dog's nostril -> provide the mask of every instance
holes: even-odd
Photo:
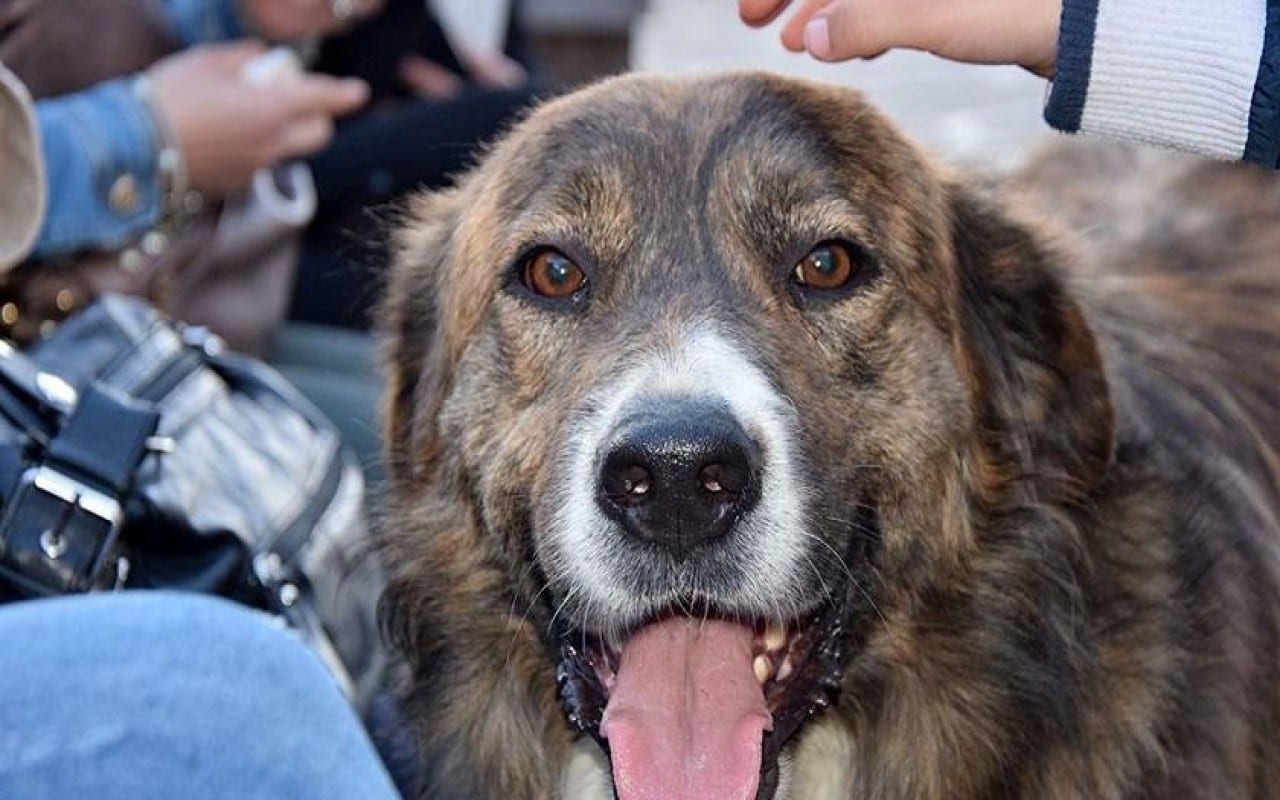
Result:
[[[639,463],[623,463],[617,464],[606,464],[602,477],[602,490],[612,501],[627,505],[634,505],[642,503],[651,495],[653,488],[653,480],[649,470]]]
[[[747,489],[750,481],[750,469],[744,456],[740,459],[728,459],[707,464],[699,472],[699,482],[704,490],[714,495],[738,495]]]

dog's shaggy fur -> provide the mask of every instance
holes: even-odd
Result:
[[[839,698],[787,744],[781,797],[975,800],[993,798],[1280,798],[1280,290],[1280,183],[1246,168],[1067,146],[1011,182],[985,185],[935,167],[853,92],[753,74],[696,79],[620,78],[545,105],[495,147],[456,189],[420,199],[404,229],[384,306],[389,384],[386,431],[393,478],[385,550],[394,577],[386,603],[388,628],[412,667],[411,708],[425,743],[428,797],[524,800],[609,796],[602,751],[567,723],[557,692],[555,616],[588,630],[596,625],[554,529],[565,448],[596,391],[648,353],[677,351],[693,326],[714,325],[788,401],[805,493],[812,570],[782,577],[790,613],[843,580],[856,581],[863,602],[849,605]],[[552,244],[593,265],[590,301],[566,312],[512,292],[509,265],[539,244]],[[830,300],[799,298],[787,288],[788,267],[819,240],[852,239],[874,257],[874,273],[855,291]]]

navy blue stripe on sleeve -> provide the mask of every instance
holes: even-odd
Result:
[[[1261,60],[1252,100],[1249,123],[1249,133],[1243,156],[1244,160],[1260,164],[1272,169],[1280,167],[1280,0],[1268,0],[1267,6],[1266,27]]]
[[[1090,77],[1099,0],[1064,0],[1060,25],[1055,77],[1051,87],[1044,114],[1046,121],[1052,126],[1065,132],[1074,133],[1079,131],[1086,101]]]

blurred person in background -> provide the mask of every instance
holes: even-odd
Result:
[[[484,17],[494,24],[487,41],[477,41],[464,30],[469,20],[450,19],[429,0],[387,0],[384,11],[323,42],[314,68],[323,73],[362,79],[373,89],[370,109],[340,124],[333,144],[311,161],[320,205],[304,250],[292,313],[293,319],[367,329],[385,255],[378,243],[386,238],[377,214],[368,214],[368,209],[383,209],[412,190],[440,188],[468,165],[478,146],[490,140],[534,100],[536,90],[520,23],[519,4],[514,0],[479,0],[466,6],[473,23]]]
[[[323,665],[296,635],[265,614],[216,598],[158,592],[123,591],[0,604],[0,637],[11,644],[0,657],[0,795],[9,800],[55,800],[59,798],[220,797],[400,798],[359,719]],[[361,84],[299,75],[286,84],[248,92],[238,70],[262,48],[243,44],[196,49],[161,62],[146,72],[155,93],[141,97],[136,76],[54,96],[36,105],[22,82],[0,62],[0,274],[23,262],[34,251],[47,256],[89,248],[111,248],[158,224],[164,212],[160,125],[183,150],[192,186],[214,198],[242,189],[248,175],[277,159],[313,151],[327,140],[334,115],[358,106],[367,92]],[[45,92],[55,74],[34,71],[35,82]],[[122,199],[122,178],[132,196]]]
[[[382,480],[377,415],[380,387],[373,339],[368,333],[387,258],[388,226],[398,202],[412,191],[440,188],[465,169],[480,146],[492,139],[531,104],[539,90],[521,28],[518,0],[474,0],[466,5],[459,21],[427,0],[387,0],[384,10],[322,41],[313,68],[325,74],[361,79],[371,87],[372,101],[366,110],[339,123],[332,145],[310,160],[318,197],[317,214],[303,243],[290,317],[278,336],[270,359],[339,425],[364,462],[368,481],[375,486]],[[488,36],[477,30],[490,21]]]
[[[277,288],[284,306],[293,283],[297,319],[317,324],[287,326],[272,339],[273,325],[258,325],[242,338],[253,351],[264,354],[336,422],[376,483],[380,474],[376,413],[378,390],[371,340],[365,333],[345,333],[334,326],[366,327],[383,255],[374,245],[385,233],[367,212],[421,186],[437,187],[463,168],[477,144],[490,138],[532,98],[514,5],[505,0],[494,10],[506,23],[506,37],[486,46],[459,46],[423,0],[141,0],[107,4],[94,0],[0,0],[0,61],[6,61],[37,96],[49,206],[28,267],[52,276],[55,266],[89,252],[113,254],[122,266],[146,256],[178,259],[189,230],[193,206],[206,208],[245,191],[256,171],[286,160],[311,156],[319,210],[303,248],[300,269],[282,277],[242,280],[211,306],[224,316],[254,316]],[[266,51],[263,42],[285,43],[314,58],[314,69],[254,85],[242,73]],[[11,337],[21,339],[20,329],[49,324],[23,298],[0,296],[0,323]],[[42,291],[58,300],[57,312],[71,312],[99,290],[61,291]],[[146,25],[121,25],[126,14],[154,16]],[[189,321],[220,326],[180,309],[166,309]],[[364,106],[373,97],[368,111],[335,126],[336,121]]]
[[[377,11],[380,0],[367,0],[342,16],[325,0],[192,0],[164,0],[160,7],[179,47],[187,48],[133,75],[126,75],[65,95],[46,66],[27,78],[22,63],[9,63],[41,99],[37,105],[49,199],[48,212],[33,251],[39,258],[94,248],[120,247],[157,225],[166,212],[165,172],[184,171],[187,187],[208,199],[221,199],[245,188],[254,172],[279,161],[312,154],[330,142],[335,117],[351,113],[368,101],[368,87],[356,79],[341,80],[314,74],[301,74],[265,85],[253,85],[241,79],[242,68],[265,50],[261,43],[244,38],[252,35],[275,41],[336,31],[349,22],[353,13]],[[38,46],[58,53],[57,58],[74,62],[84,47],[63,49],[56,37]],[[21,17],[23,1],[0,4],[0,28],[7,26],[5,17]],[[166,145],[171,145],[184,163],[177,167],[160,163]],[[10,43],[24,35],[21,27],[5,36]],[[118,57],[128,59],[128,42],[120,42]],[[69,19],[60,35],[72,36]]]
[[[370,88],[359,78],[337,78],[295,68],[277,70],[267,79],[251,80],[249,73],[271,44],[330,36],[382,10],[383,0],[17,0],[0,0],[0,58],[35,95],[47,211],[27,260],[0,276],[0,334],[13,341],[29,342],[104,291],[139,293],[180,319],[209,326],[239,347],[262,354],[285,310],[295,267],[300,228],[267,213],[230,215],[226,209],[253,195],[254,177],[273,165],[314,154],[331,142],[335,121],[368,103]],[[378,447],[365,436],[361,457],[371,462]],[[363,435],[370,426],[362,419],[356,430]]]

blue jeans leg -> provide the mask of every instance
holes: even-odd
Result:
[[[262,800],[394,800],[398,797],[360,723],[319,661],[303,644],[264,615],[213,597],[142,591],[22,602],[0,607],[0,798],[7,800],[147,800],[154,798]]]

